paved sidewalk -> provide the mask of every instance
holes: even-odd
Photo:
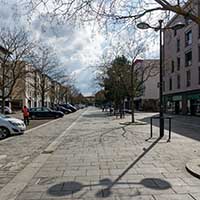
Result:
[[[120,120],[105,114],[100,111],[93,108],[88,111],[68,130],[63,133],[61,142],[56,149],[49,154],[40,154],[40,161],[36,161],[30,176],[30,180],[22,173],[20,177],[10,182],[10,185],[24,183],[22,190],[14,199],[11,194],[10,199],[25,200],[42,200],[71,199],[92,200],[97,199],[122,200],[200,200],[200,180],[192,176],[186,171],[185,166],[188,160],[196,158],[200,156],[200,148],[199,141],[195,140],[173,133],[172,143],[166,143],[167,137],[159,140],[156,137],[148,142],[144,140],[149,137],[149,125],[124,126],[119,124]],[[154,126],[154,131],[158,134],[158,128]]]
[[[49,123],[31,130],[26,131],[23,135],[13,136],[0,141],[0,200],[2,200],[1,195],[1,189],[14,179],[19,173],[39,155],[43,152],[46,147],[53,142],[56,138],[60,136],[61,133],[73,123],[73,121],[77,119],[83,111],[81,109],[75,113],[69,115],[65,115],[63,118],[52,121]]]

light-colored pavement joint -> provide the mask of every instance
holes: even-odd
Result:
[[[63,137],[65,137],[65,136],[68,132],[71,128],[72,130],[72,128],[82,116],[86,111],[80,115],[66,130],[49,145],[43,152],[43,154],[50,154],[54,152],[61,143],[63,141]]]

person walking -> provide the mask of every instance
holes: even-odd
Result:
[[[29,125],[29,111],[27,107],[25,105],[22,110],[23,114],[24,120],[25,125]]]

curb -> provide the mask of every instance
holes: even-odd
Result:
[[[188,172],[197,178],[199,178],[200,180],[200,159],[193,159],[195,160],[190,160],[186,165],[185,167]]]

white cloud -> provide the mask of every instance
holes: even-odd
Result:
[[[76,79],[76,84],[77,86],[83,94],[88,94],[93,92],[94,84],[93,80],[94,76],[95,69],[90,67],[95,65],[99,60],[106,49],[107,55],[112,54],[113,49],[107,46],[110,44],[109,40],[112,40],[112,43],[116,45],[120,43],[122,44],[126,39],[126,33],[124,33],[123,39],[119,42],[116,32],[113,37],[112,31],[106,35],[102,34],[99,30],[95,24],[87,24],[83,27],[74,27],[74,25],[69,23],[63,24],[59,24],[55,21],[49,23],[49,16],[45,15],[38,17],[37,15],[33,16],[30,24],[24,16],[20,17],[17,13],[21,13],[20,7],[16,5],[17,0],[10,0],[8,1],[4,0],[4,4],[1,0],[0,3],[0,14],[1,25],[14,26],[17,22],[21,26],[25,26],[32,34],[32,38],[38,39],[51,45],[55,50],[57,54],[62,65],[68,73],[73,75]],[[158,42],[155,46],[155,40],[151,40],[148,36],[148,42],[151,47],[146,54],[146,57],[152,56],[154,57],[158,57],[158,49],[159,47]],[[138,33],[141,39],[146,37],[145,30]],[[155,24],[157,23],[155,20]]]

